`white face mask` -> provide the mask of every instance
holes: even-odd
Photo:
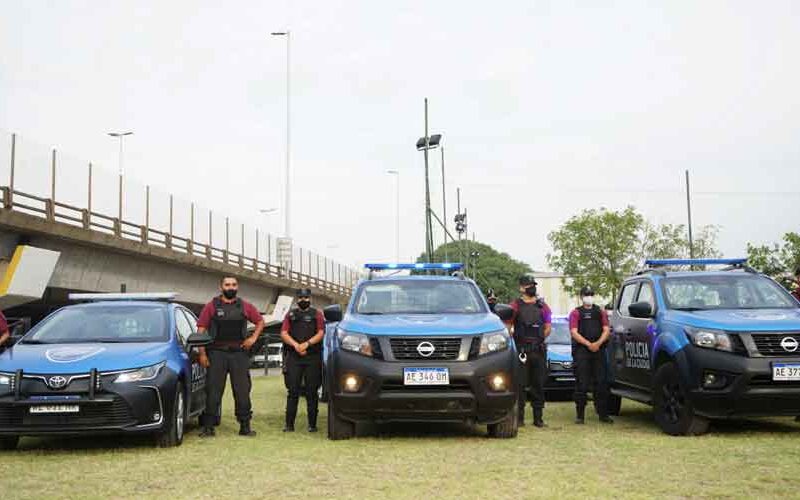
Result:
[[[592,296],[583,296],[582,299],[584,305],[593,305],[594,303],[594,297]]]

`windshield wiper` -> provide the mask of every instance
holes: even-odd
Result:
[[[30,339],[28,340],[24,340],[20,341],[20,343],[25,344],[51,344],[51,342],[47,342],[40,340]]]
[[[706,308],[690,307],[674,307],[673,310],[689,312],[693,312],[698,311],[707,310]]]
[[[382,315],[385,313],[379,312],[361,312],[358,314],[365,315]]]

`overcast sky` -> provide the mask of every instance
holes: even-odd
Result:
[[[281,207],[285,144],[285,41],[268,33],[289,28],[292,32],[293,235],[299,244],[349,263],[388,260],[394,257],[394,180],[385,170],[401,171],[402,257],[409,260],[424,248],[423,161],[413,144],[423,133],[423,97],[429,97],[431,132],[444,134],[449,218],[453,215],[458,185],[478,238],[539,269],[546,269],[547,234],[583,208],[635,206],[653,222],[685,222],[684,168],[692,173],[695,223],[720,225],[719,243],[726,256],[743,255],[746,242],[770,242],[799,227],[800,167],[800,3],[793,1],[508,2],[420,1],[68,1],[4,0],[0,20],[0,173],[7,172],[8,132],[20,133],[22,165],[46,176],[48,147],[54,146],[64,153],[68,182],[89,159],[109,171],[106,181],[113,194],[112,172],[117,168],[117,143],[105,135],[110,129],[134,130],[126,144],[125,169],[130,177],[275,233],[282,232],[282,215],[264,218],[257,209]],[[434,208],[442,212],[438,150],[433,158]]]

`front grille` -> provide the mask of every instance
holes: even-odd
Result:
[[[396,360],[417,360],[421,361],[440,360],[454,360],[458,358],[462,342],[460,338],[428,338],[410,337],[408,338],[391,338],[390,343],[393,355]],[[419,353],[418,348],[422,343],[430,343],[433,347],[433,353],[429,356],[424,356]]]
[[[385,392],[410,391],[417,392],[431,392],[454,391],[471,391],[471,385],[466,381],[451,380],[450,384],[446,385],[405,385],[401,380],[389,380],[382,383],[381,390]]]
[[[785,357],[800,356],[800,347],[792,352],[785,349],[781,344],[785,338],[793,338],[800,345],[800,333],[762,333],[755,333],[750,335],[759,353],[764,356],[778,356]]]
[[[124,426],[137,423],[128,404],[117,396],[111,404],[79,404],[80,412],[71,414],[30,414],[28,406],[13,407],[9,406],[0,406],[0,426],[8,426],[15,427],[20,426],[37,428],[83,426],[89,427]],[[72,404],[72,402],[49,402],[46,404]]]

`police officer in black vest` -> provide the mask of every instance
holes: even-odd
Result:
[[[594,292],[590,286],[584,286],[581,290],[582,305],[573,310],[569,319],[573,347],[572,352],[575,363],[576,383],[575,395],[576,413],[576,424],[585,424],[585,409],[587,402],[587,393],[591,388],[593,395],[595,408],[599,416],[600,421],[604,423],[613,423],[607,412],[608,388],[606,377],[606,367],[605,344],[609,337],[609,324],[607,314],[605,310],[594,304]]]
[[[285,382],[288,389],[284,432],[293,432],[301,388],[305,381],[305,394],[307,403],[308,425],[308,432],[317,432],[318,398],[318,391],[322,381],[322,346],[325,324],[323,312],[311,307],[311,290],[301,288],[297,293],[297,307],[292,309],[285,317],[281,331],[281,337],[288,352],[285,358]]]
[[[498,299],[493,289],[489,289],[487,295],[487,301],[489,308],[492,313],[495,313],[495,309],[498,302]]]
[[[525,275],[519,279],[520,291],[523,295],[511,304],[514,313],[509,325],[513,327],[512,333],[520,358],[518,418],[519,425],[524,425],[524,417],[526,402],[530,397],[533,408],[533,422],[536,427],[544,427],[543,414],[545,400],[544,395],[544,384],[547,374],[547,360],[545,339],[549,336],[551,329],[552,313],[549,307],[537,295],[537,284],[533,276]]]
[[[235,415],[240,424],[239,434],[245,436],[256,436],[250,425],[252,416],[250,395],[251,383],[249,370],[250,362],[250,350],[258,339],[264,327],[263,317],[253,305],[237,297],[238,289],[237,277],[227,276],[220,281],[220,295],[216,297],[204,307],[198,320],[198,332],[208,331],[213,340],[209,346],[200,349],[199,363],[207,369],[206,382],[206,407],[201,419],[202,437],[210,437],[215,435],[214,426],[219,425],[221,404],[227,377],[229,373],[235,404]],[[254,332],[248,335],[248,321],[255,324]]]

